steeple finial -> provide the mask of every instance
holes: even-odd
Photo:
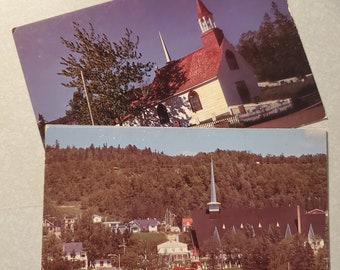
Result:
[[[213,160],[211,155],[211,175],[210,192],[211,196],[210,197],[210,202],[206,205],[208,205],[208,211],[209,213],[214,212],[219,212],[220,210],[220,203],[218,202],[217,201],[216,191],[214,175],[213,164]]]
[[[164,41],[160,32],[159,31],[159,36],[162,46],[165,56],[166,60],[166,61],[168,64],[171,60],[170,56]]]
[[[198,19],[197,20],[202,32],[203,33],[211,29],[216,28],[216,26],[213,18],[213,14],[209,11],[201,1],[202,0],[197,0]]]

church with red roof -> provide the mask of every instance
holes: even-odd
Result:
[[[221,245],[221,240],[225,235],[248,231],[253,239],[275,230],[279,233],[281,237],[288,238],[294,235],[300,235],[306,238],[315,253],[326,244],[323,240],[327,238],[326,227],[326,222],[327,218],[325,212],[319,209],[316,209],[308,212],[298,205],[290,207],[275,207],[253,208],[231,208],[226,204],[222,204],[217,201],[213,162],[211,158],[210,201],[205,209],[198,208],[193,210],[191,214],[193,219],[191,230],[194,248],[199,251],[206,241],[214,240]]]
[[[148,105],[149,114],[159,121],[154,121],[153,125],[170,126],[181,126],[185,127],[201,125],[207,123],[217,123],[224,119],[224,126],[228,126],[226,119],[241,112],[243,105],[256,102],[261,94],[252,68],[236,50],[232,44],[225,37],[222,30],[216,26],[213,15],[201,0],[197,0],[197,21],[202,33],[201,34],[202,47],[195,51],[177,60],[171,60],[161,35],[160,36],[167,62],[164,67],[157,69],[154,80],[148,88],[148,94],[143,97]]]

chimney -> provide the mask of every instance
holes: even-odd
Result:
[[[301,234],[301,214],[300,205],[297,205],[297,222],[298,230],[298,234]]]

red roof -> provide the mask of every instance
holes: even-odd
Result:
[[[199,244],[212,237],[215,226],[218,230],[222,239],[224,232],[243,229],[240,226],[252,225],[255,235],[261,235],[264,231],[268,231],[270,226],[274,227],[278,226],[283,237],[288,224],[290,227],[292,234],[296,234],[298,232],[297,223],[297,209],[294,207],[285,207],[275,208],[269,207],[260,209],[250,208],[228,208],[226,207],[221,209],[221,213],[216,213],[206,214],[206,211],[202,209],[197,209],[192,212],[193,222],[193,226],[197,236]],[[313,226],[314,232],[318,236],[325,237],[325,216],[320,214],[316,215],[310,215],[301,210],[301,226],[302,234],[307,235],[310,224]]]
[[[201,18],[205,16],[211,16],[212,14],[205,6],[200,0],[197,0],[197,6],[198,14],[198,18]]]
[[[156,71],[156,75],[152,85],[154,92],[152,96],[152,101],[158,101],[196,86],[212,79],[217,76],[218,71],[222,55],[222,51],[220,47],[215,46],[210,48],[204,47],[193,52],[183,57],[178,60],[169,62],[163,67]]]
[[[182,226],[191,226],[193,222],[193,219],[191,218],[182,218]]]

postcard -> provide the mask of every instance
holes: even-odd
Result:
[[[46,129],[46,160],[44,202],[42,264],[43,269],[118,269],[254,269],[260,266],[264,269],[325,269],[329,268],[327,135],[324,130],[310,129],[219,129],[203,128],[199,129],[134,127],[105,127],[53,125]]]
[[[267,0],[256,2],[246,0],[218,2],[198,1],[116,0],[45,20],[13,28],[13,35],[39,128],[43,136],[45,124],[72,124],[81,125],[191,127],[282,128],[298,127],[325,119],[326,115],[316,84],[294,22],[288,10],[287,2]]]

